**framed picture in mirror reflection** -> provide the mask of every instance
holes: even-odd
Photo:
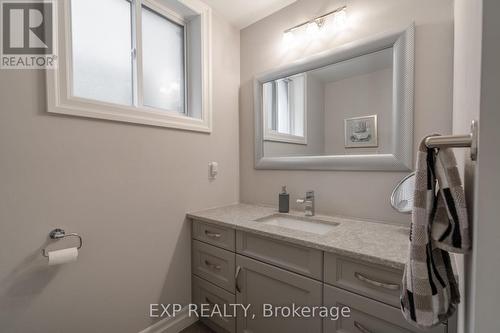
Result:
[[[368,116],[358,117],[345,119],[344,123],[345,131],[344,129],[345,139],[345,148],[357,148],[374,147],[378,147],[377,122],[377,115],[370,115]]]

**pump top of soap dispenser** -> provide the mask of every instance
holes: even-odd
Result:
[[[282,193],[285,194],[287,193],[287,189],[285,184],[283,187],[282,185]]]

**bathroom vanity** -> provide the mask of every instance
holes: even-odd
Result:
[[[399,309],[399,294],[408,244],[408,228],[385,223],[323,216],[304,218],[302,213],[279,214],[274,208],[242,204],[228,206],[187,214],[192,221],[192,301],[197,304],[251,304],[250,316],[243,316],[241,312],[234,318],[213,317],[201,319],[216,332],[250,332],[254,333],[281,332],[397,333],[424,332],[406,322]],[[262,304],[289,305],[294,304],[306,306],[350,307],[350,315],[333,320],[319,317],[309,318],[262,318]],[[456,331],[454,319],[425,332],[437,333],[452,333]]]

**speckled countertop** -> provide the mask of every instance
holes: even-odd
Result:
[[[386,223],[330,216],[316,215],[312,219],[330,222],[339,223],[333,230],[321,235],[263,223],[255,220],[278,213],[276,208],[245,204],[235,204],[227,206],[189,213],[187,217],[193,219],[255,233],[305,246],[339,254],[353,258],[363,260],[397,269],[403,269],[408,249],[408,238],[409,228]],[[291,210],[290,215],[303,217],[305,213]]]

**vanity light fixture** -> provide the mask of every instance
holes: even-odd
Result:
[[[347,6],[343,6],[338,8],[327,13],[287,29],[284,32],[284,41],[288,42],[294,39],[294,32],[306,26],[306,33],[309,35],[317,35],[321,29],[325,24],[325,22],[329,17],[333,15],[334,19],[334,25],[336,30],[340,30],[345,26],[347,17],[346,10]]]

